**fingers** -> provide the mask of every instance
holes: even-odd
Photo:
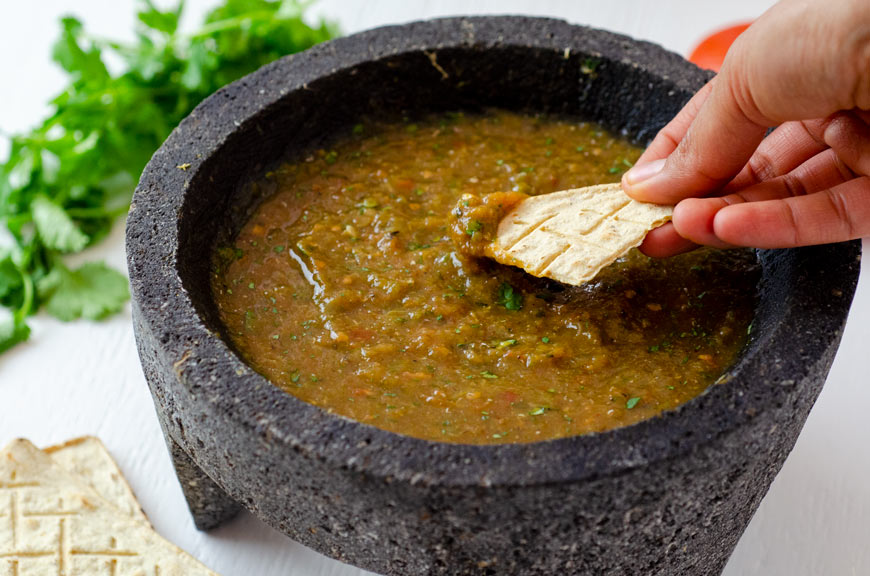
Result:
[[[719,237],[714,228],[714,221],[717,213],[729,206],[742,203],[772,200],[808,194],[834,187],[851,179],[855,176],[842,162],[833,150],[827,149],[787,174],[722,197],[699,199],[692,198],[681,201],[675,208],[672,228],[666,232],[664,227],[649,233],[640,249],[648,255],[659,257],[668,256],[685,251],[689,245],[700,244],[723,248],[732,247],[731,243]]]
[[[856,174],[870,175],[870,127],[866,122],[867,112],[858,112],[845,112],[836,114],[826,123],[823,135],[824,140],[845,164]]]
[[[870,113],[857,110],[849,112],[838,113],[824,119],[784,123],[765,138],[742,171],[723,189],[723,193],[731,193],[786,174],[829,147],[833,148],[854,173],[870,175]]]
[[[717,239],[728,244],[764,248],[783,248],[843,241],[870,235],[870,176],[853,179],[826,190],[804,196],[731,205],[718,211],[713,219],[713,230]]]
[[[788,173],[828,147],[824,140],[825,123],[822,119],[802,122],[788,122],[780,126],[764,139],[742,170],[723,190],[724,193],[729,193],[773,179]]]
[[[856,174],[870,174],[870,113],[858,110],[853,112],[838,113],[824,120],[787,123],[766,138],[745,168],[723,191],[736,190],[717,198],[683,200],[675,207],[674,222],[649,233],[640,248],[645,254],[655,257],[665,257],[691,250],[698,244],[728,248],[733,244],[719,236],[715,227],[717,214],[726,207],[742,203],[766,201],[806,195],[836,187],[854,178]]]

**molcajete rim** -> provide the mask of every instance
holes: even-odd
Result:
[[[791,387],[838,337],[856,285],[859,243],[760,253],[767,272],[788,261],[793,279],[786,294],[769,294],[770,308],[756,319],[752,342],[723,385],[716,385],[682,407],[636,425],[599,433],[526,444],[476,445],[437,443],[392,433],[328,413],[279,390],[251,368],[223,341],[191,276],[197,254],[186,253],[194,223],[202,220],[189,201],[208,181],[211,161],[276,112],[281,103],[299,91],[310,90],[321,79],[410,52],[431,60],[433,74],[451,73],[434,66],[438,54],[456,50],[492,50],[506,47],[563,54],[566,61],[591,55],[635,73],[638,81],[653,76],[669,87],[673,105],[685,101],[709,79],[709,74],[655,45],[603,31],[574,26],[558,20],[518,17],[476,17],[443,19],[382,28],[323,44],[296,56],[286,57],[224,88],[203,102],[172,134],[147,166],[136,192],[128,221],[127,249],[134,304],[175,371],[177,386],[209,403],[210,409],[252,434],[345,468],[413,483],[453,486],[478,485],[532,485],[576,481],[613,474],[684,454],[735,429],[764,410],[784,403]],[[655,130],[648,120],[634,135],[650,137]],[[196,446],[184,446],[196,461]],[[808,320],[801,308],[815,311]]]

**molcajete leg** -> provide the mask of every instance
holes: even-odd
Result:
[[[198,467],[184,451],[170,436],[166,436],[175,469],[195,524],[199,530],[208,530],[214,528],[234,518],[241,509],[240,505],[226,494],[219,486]]]

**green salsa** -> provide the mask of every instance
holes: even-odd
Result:
[[[504,192],[507,199],[618,180],[640,153],[639,148],[591,123],[498,111],[476,115],[456,113],[403,122],[359,124],[333,147],[281,165],[252,184],[269,193],[230,245],[217,247],[213,261],[213,293],[232,343],[248,362],[280,388],[325,410],[401,434],[451,443],[529,442],[605,430],[634,423],[681,405],[712,385],[736,359],[745,342],[754,310],[758,269],[753,252],[701,250],[664,260],[651,259],[634,250],[583,287],[571,287],[461,252],[451,237],[450,213],[462,195]],[[468,220],[458,238],[487,233]]]

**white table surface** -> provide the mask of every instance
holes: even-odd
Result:
[[[0,444],[22,435],[43,446],[87,433],[99,436],[113,453],[158,531],[225,576],[257,575],[347,576],[365,573],[326,558],[285,538],[246,513],[218,530],[203,534],[194,528],[172,468],[136,354],[129,310],[103,323],[77,322],[66,324],[41,316],[34,319],[31,341],[0,357]],[[870,289],[863,273],[840,350],[825,387],[793,451],[739,543],[725,571],[724,575],[805,576],[870,574],[870,416],[870,391],[865,353],[870,336]],[[666,1],[577,1],[513,0],[489,1],[429,0],[420,2],[324,0],[315,9],[338,21],[347,34],[383,24],[462,13],[521,13],[553,16],[646,38],[684,55],[706,33],[725,24],[754,17],[773,2],[769,0],[732,0],[728,2]],[[63,77],[49,62],[50,46],[57,33],[57,16],[70,12],[85,20],[86,28],[101,36],[130,38],[134,0],[21,1],[1,0],[0,15],[0,130],[7,133],[26,128],[44,115],[46,100],[62,86]],[[85,255],[124,268],[123,228],[120,223],[108,239]],[[197,21],[212,1],[189,0],[187,26]]]

